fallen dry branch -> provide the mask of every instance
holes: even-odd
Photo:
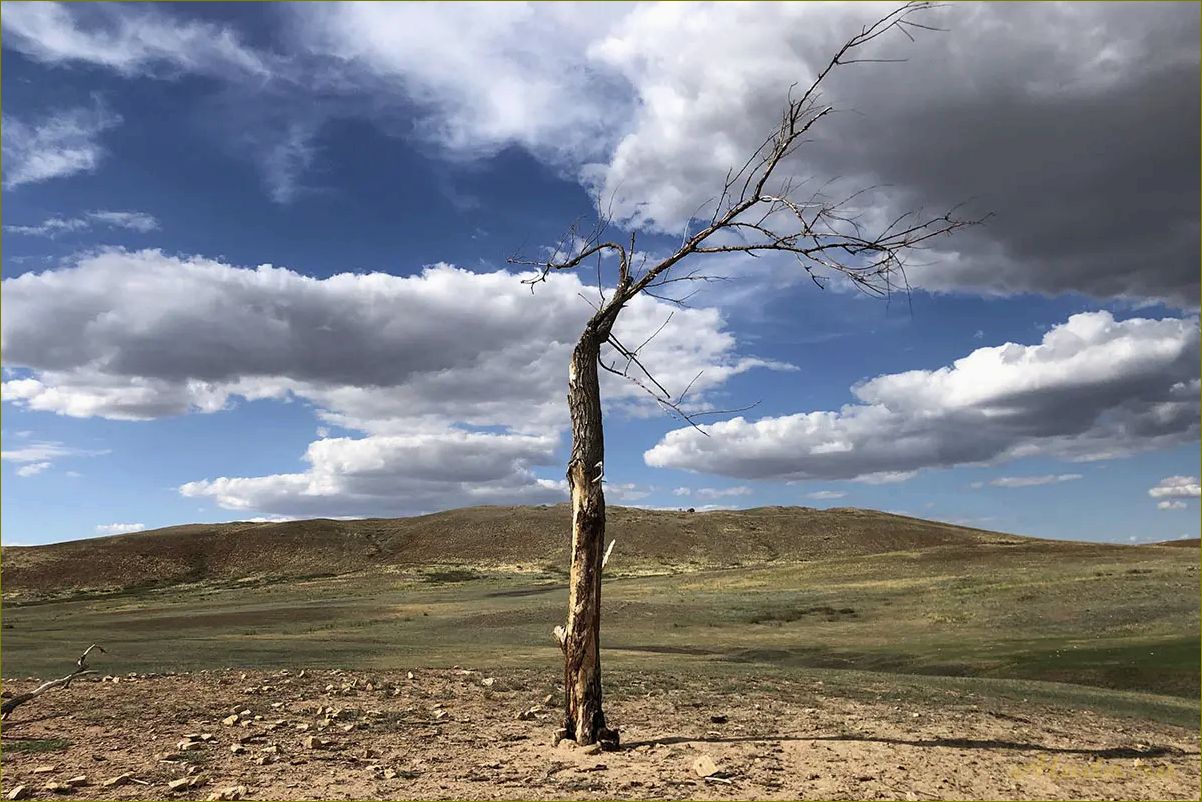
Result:
[[[86,661],[89,654],[94,648],[105,654],[105,649],[93,643],[81,654],[77,661],[77,668],[72,672],[64,677],[46,682],[31,691],[18,694],[9,699],[5,700],[0,708],[0,718],[6,718],[19,706],[33,699],[50,690],[68,687],[72,681],[80,676],[97,673],[96,671],[88,668]]]

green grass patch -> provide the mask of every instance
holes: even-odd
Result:
[[[44,753],[64,751],[71,746],[71,742],[61,738],[44,738],[30,739],[12,738],[0,741],[0,752],[7,751],[22,753]]]

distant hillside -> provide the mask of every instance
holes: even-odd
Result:
[[[237,580],[255,577],[295,578],[427,565],[567,567],[570,512],[566,505],[534,507],[474,507],[411,518],[340,521],[322,519],[276,523],[193,524],[123,535],[31,547],[4,547],[1,584],[6,598],[29,598],[76,590],[108,590],[215,580]],[[1030,539],[867,510],[778,507],[694,513],[610,507],[608,533],[618,540],[615,563],[624,569],[670,564],[696,567],[752,564],[921,549],[944,545],[1017,544]]]

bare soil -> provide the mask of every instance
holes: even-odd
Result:
[[[324,670],[248,672],[233,670],[81,681],[22,706],[3,727],[1,791],[25,784],[32,799],[61,796],[45,786],[84,774],[88,780],[67,793],[78,799],[205,799],[231,786],[246,786],[246,799],[464,799],[623,798],[646,799],[1199,799],[1199,735],[1196,729],[1063,707],[948,692],[906,698],[869,687],[853,694],[812,679],[754,678],[734,682],[682,674],[608,672],[608,717],[621,730],[621,751],[592,754],[570,743],[552,745],[560,714],[552,710],[561,698],[545,672],[457,670],[370,673]],[[700,776],[694,764],[704,756],[713,761],[710,778]],[[197,777],[195,786],[172,792],[169,781]],[[5,681],[6,692],[26,690],[33,681]],[[128,772],[133,780],[107,787],[103,782]],[[237,723],[222,724],[223,718],[245,712]]]

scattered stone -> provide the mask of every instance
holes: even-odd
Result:
[[[245,746],[240,743],[233,743],[230,749],[231,753],[236,755],[241,754],[247,751]]]
[[[543,699],[542,704],[544,706],[550,706],[554,701],[554,694],[549,694]]]
[[[72,777],[64,781],[65,784],[71,787],[81,787],[89,784],[89,778],[85,775],[77,775],[79,776]]]
[[[178,742],[177,745],[177,750],[181,752],[191,751],[200,748],[202,744],[198,741],[194,741],[185,739]]]
[[[112,787],[124,785],[132,781],[133,777],[132,773],[124,773],[104,781],[101,786],[108,787]]]
[[[518,719],[523,721],[536,720],[538,713],[542,712],[542,707],[536,705],[520,712],[517,717]]]
[[[406,676],[408,680],[414,680],[415,676],[414,672],[410,671],[408,671]]]
[[[449,715],[446,710],[438,709],[440,710],[435,711],[434,719],[437,721],[445,720]]]
[[[298,731],[307,731],[310,729],[310,725],[307,723],[300,723],[295,725],[295,729]]]
[[[718,724],[723,724],[727,723],[728,719],[727,715],[722,715],[711,715],[710,718],[711,723]]]
[[[57,767],[53,765],[41,765],[43,766],[38,766],[33,769],[33,773],[38,774],[42,774],[51,773],[56,771]]]
[[[481,680],[481,685],[485,687],[491,688],[495,686],[497,682],[496,678],[489,677]]]
[[[53,793],[73,793],[75,789],[74,788],[63,783],[55,782],[48,782],[44,787],[45,791]]]
[[[694,772],[698,777],[705,778],[717,776],[721,775],[722,773],[712,758],[708,755],[703,754],[694,760],[692,767]]]
[[[11,789],[10,792],[6,795],[8,800],[19,800],[28,798],[29,794],[29,788],[25,785],[18,785]]]
[[[306,748],[313,749],[323,749],[330,746],[330,742],[316,736],[309,736],[304,739],[303,743]]]
[[[582,749],[583,754],[588,755],[593,755],[600,754],[602,750],[601,744],[595,742],[585,746]]]
[[[167,784],[169,791],[174,793],[194,787],[198,778],[196,777],[185,777],[169,781]]]
[[[233,726],[238,723],[239,719],[239,714],[233,714],[223,719],[222,719],[221,723],[226,726]]]
[[[551,743],[552,747],[556,747],[567,737],[567,729],[561,728],[554,731],[551,738]]]
[[[571,750],[577,748],[578,744],[574,739],[563,737],[556,743],[556,748],[563,751]]]
[[[224,788],[209,795],[207,798],[210,802],[217,802],[221,800],[242,800],[248,791],[246,785],[238,785]]]

